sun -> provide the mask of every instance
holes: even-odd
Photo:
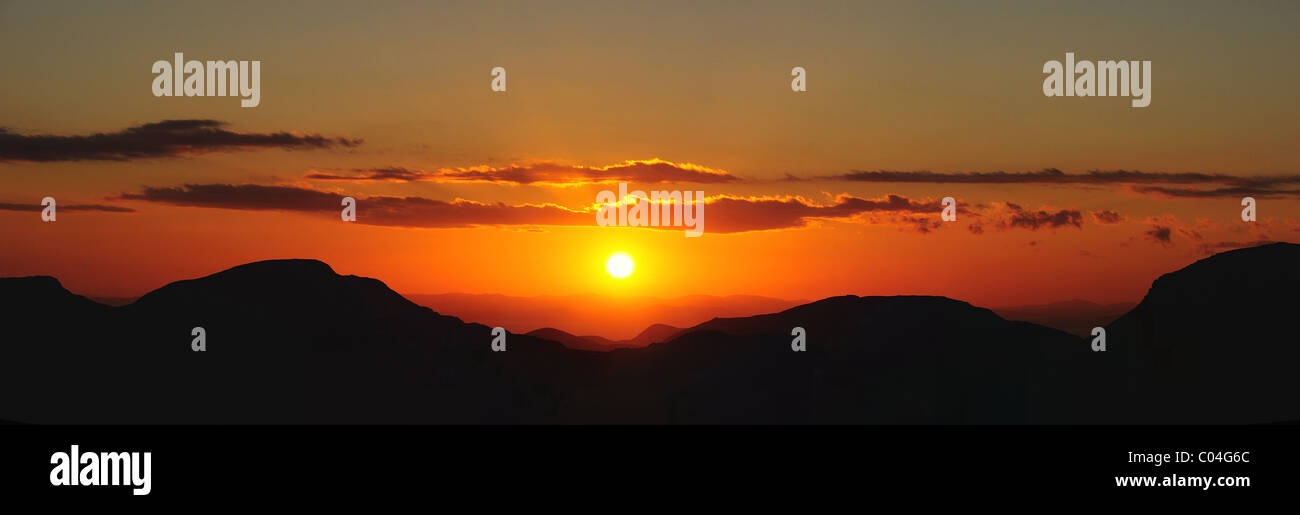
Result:
[[[615,278],[622,279],[630,275],[634,269],[634,263],[631,257],[624,253],[620,252],[616,252],[607,259],[605,267],[608,273]]]

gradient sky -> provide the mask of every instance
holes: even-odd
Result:
[[[134,297],[166,283],[262,258],[321,258],[340,272],[375,277],[406,293],[757,295],[810,299],[839,294],[938,294],[993,307],[1080,298],[1104,302],[1138,300],[1154,278],[1216,251],[1265,240],[1299,241],[1300,103],[1296,100],[1299,5],[1294,2],[1034,2],[538,3],[462,2],[357,4],[346,2],[0,2],[0,125],[13,142],[0,153],[0,275],[54,275],[75,293]],[[371,196],[515,206],[528,204],[580,211],[611,185],[455,181],[457,171],[547,168],[598,175],[626,161],[656,159],[677,171],[704,167],[732,179],[722,183],[631,182],[633,189],[701,190],[732,203],[706,206],[705,236],[686,239],[680,230],[596,227],[594,220],[556,225],[554,216],[485,217],[464,205],[392,216],[403,225],[437,224],[430,217],[469,209],[470,228],[374,226]],[[360,144],[203,146],[115,160],[83,155],[41,161],[16,151],[35,137],[110,134],[166,120],[216,120],[220,130],[258,142],[280,132]],[[1071,51],[1088,60],[1152,60],[1154,86],[1151,107],[1134,109],[1122,98],[1047,98],[1041,94],[1042,64]],[[189,59],[262,60],[261,106],[242,109],[235,98],[156,98],[149,66],[179,51]],[[187,185],[277,186],[294,194],[319,192],[360,197],[359,223],[343,224],[335,211],[293,208],[249,209],[243,189],[210,208],[162,202],[158,192]],[[842,195],[885,203],[894,194],[919,207],[953,195],[968,209],[955,223],[938,223],[938,209],[859,211],[780,224],[790,209],[830,208]],[[1212,179],[1034,181],[1031,173],[1050,168],[1074,177],[1094,170],[1203,175]],[[603,262],[612,251],[628,252],[638,263],[633,277],[617,281],[604,273]],[[312,180],[310,174],[352,177],[399,167],[421,181]],[[920,171],[948,174],[1007,172],[1012,179],[935,183]],[[43,224],[33,207],[46,195],[59,199],[59,221]],[[845,174],[879,170],[908,172],[891,182],[845,180]],[[1259,198],[1259,222],[1240,222],[1242,191]],[[496,65],[508,69],[508,92],[491,93],[489,71]],[[808,69],[808,92],[789,91],[792,66]],[[76,205],[116,206],[133,212],[67,210]],[[1236,181],[1231,178],[1291,177],[1280,182]]]

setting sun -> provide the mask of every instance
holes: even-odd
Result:
[[[606,263],[606,270],[613,277],[621,279],[630,275],[634,268],[634,263],[630,256],[621,252],[617,252],[610,256]]]

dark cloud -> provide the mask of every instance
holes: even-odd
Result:
[[[895,183],[948,183],[971,184],[1207,184],[1217,183],[1247,187],[1263,188],[1286,184],[1300,184],[1300,175],[1288,175],[1245,177],[1222,174],[1145,172],[1124,170],[1104,171],[1091,171],[1080,174],[1067,174],[1058,169],[1049,168],[1032,172],[991,172],[939,173],[927,171],[857,171],[823,178],[862,182]]]
[[[893,221],[896,225],[901,225],[902,229],[922,234],[928,234],[934,230],[942,226],[943,222],[940,218],[921,215],[902,215],[896,217]]]
[[[1148,217],[1142,222],[1148,224],[1150,228],[1142,233],[1141,237],[1163,246],[1173,246],[1176,239],[1184,239],[1194,248],[1199,249],[1201,253],[1212,254],[1213,250],[1226,247],[1220,247],[1218,243],[1209,242],[1203,231],[1215,231],[1219,225],[1207,219],[1199,219],[1193,224],[1180,223],[1174,215],[1166,214]],[[1248,240],[1271,240],[1269,234],[1277,228],[1265,222],[1258,224],[1233,224],[1232,229],[1240,228],[1242,232],[1252,231],[1253,235],[1241,235]]]
[[[937,200],[918,201],[895,195],[871,200],[841,194],[832,204],[819,205],[797,197],[746,197],[718,196],[705,199],[704,232],[729,233],[806,227],[812,220],[827,219],[848,220],[858,215],[877,213],[889,216],[883,220],[863,220],[869,223],[894,223],[925,233],[939,224],[927,216],[937,217],[943,208]],[[449,202],[424,198],[374,196],[357,198],[357,223],[384,226],[437,228],[483,226],[595,226],[596,205],[574,209],[552,204],[505,205],[459,200]],[[139,193],[123,193],[116,199],[152,202],[180,206],[317,213],[338,216],[342,209],[342,194],[292,186],[236,185],[220,184],[192,185],[178,187],[148,188]],[[681,230],[681,227],[660,226],[659,229]]]
[[[437,173],[420,170],[415,170],[399,167],[385,167],[387,168],[363,169],[355,169],[345,173],[334,173],[315,171],[309,173],[303,177],[310,180],[327,181],[370,182],[410,182],[435,180]]]
[[[482,203],[460,199],[450,202],[414,197],[371,197],[364,200],[367,214],[372,224],[405,227],[427,227],[518,226],[542,226],[587,225],[594,224],[594,214],[578,210],[573,210],[553,204],[533,204],[509,205],[502,203]]]
[[[1137,193],[1177,198],[1240,198],[1249,196],[1263,198],[1273,198],[1293,196],[1300,196],[1300,189],[1288,189],[1269,186],[1245,187],[1231,187],[1208,189],[1163,187],[1157,186],[1134,186],[1130,189]]]
[[[1056,228],[1070,226],[1077,228],[1082,228],[1082,213],[1077,210],[1062,209],[1057,211],[1037,210],[1027,210],[1016,204],[1007,203],[1006,207],[1011,211],[1009,217],[1001,223],[1003,227],[1037,230],[1041,228]]]
[[[508,205],[501,203],[491,204],[460,200],[448,202],[417,197],[374,197],[357,197],[357,223],[384,226],[424,228],[449,228],[485,225],[587,225],[595,223],[591,213],[550,204],[540,205]],[[242,210],[261,210],[341,214],[344,195],[288,186],[208,184],[166,188],[146,188],[141,194],[123,193],[121,199],[155,202],[179,206],[202,207]]]
[[[939,215],[944,207],[936,200],[918,201],[897,195],[890,195],[876,199],[867,199],[840,194],[833,204],[819,205],[798,197],[745,197],[723,196],[710,198],[706,205],[706,231],[723,233],[806,227],[809,221],[820,219],[847,219],[859,215],[873,213],[900,215],[891,219],[877,219],[876,223],[892,223],[910,227],[920,232],[928,232],[933,226],[913,216],[905,217],[901,215]],[[970,214],[967,210],[959,207],[959,212]]]
[[[243,210],[266,210],[316,212],[340,211],[343,195],[289,186],[206,184],[164,188],[146,188],[140,193],[123,193],[118,198],[125,200],[140,200],[181,206],[204,207]]]
[[[74,204],[64,205],[56,203],[57,212],[77,212],[92,211],[118,213],[132,213],[137,210],[127,207],[110,205],[92,204]],[[0,203],[0,210],[11,211],[30,211],[37,212],[41,211],[46,207],[39,204],[30,204]]]
[[[1108,210],[1098,210],[1091,213],[1096,223],[1101,224],[1116,224],[1123,221],[1123,216],[1117,212]]]
[[[499,167],[481,166],[462,168],[445,168],[431,171],[394,167],[371,169],[357,169],[344,172],[328,172],[314,171],[305,176],[308,180],[362,182],[387,181],[410,182],[421,181],[444,182],[485,182],[489,183],[569,185],[618,182],[646,184],[669,183],[725,183],[741,180],[725,171],[688,163],[676,163],[655,159],[645,160],[630,160],[615,165],[594,167],[543,162]]]
[[[121,161],[133,159],[174,157],[184,155],[266,148],[297,149],[318,149],[336,147],[355,147],[361,143],[360,139],[331,138],[313,134],[300,134],[292,132],[256,133],[235,132],[224,128],[226,123],[214,120],[167,120],[131,127],[115,132],[68,136],[50,135],[21,135],[0,128],[0,162],[9,161],[43,162],[93,160]]]
[[[1124,185],[1137,193],[1182,198],[1242,197],[1254,195],[1264,197],[1300,196],[1300,189],[1285,186],[1300,184],[1300,175],[1237,176],[1233,175],[1189,172],[1181,173],[1147,172],[1123,170],[1103,171],[1097,170],[1076,174],[1067,174],[1058,169],[1050,168],[1038,171],[1024,172],[998,172],[939,173],[927,171],[855,171],[843,174],[819,177],[824,179],[879,183],[982,184],[1088,185]],[[1159,184],[1172,185],[1216,185],[1220,187],[1203,188],[1154,186]]]
[[[1159,244],[1167,246],[1172,244],[1171,237],[1172,231],[1170,227],[1165,226],[1155,225],[1149,230],[1144,232],[1144,235],[1149,239]]]

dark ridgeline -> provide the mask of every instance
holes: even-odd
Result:
[[[1296,321],[1300,314],[1300,244],[1278,243],[1217,254],[1157,279],[1138,306],[1108,326],[1108,334],[1113,342],[1137,341],[1136,345],[1113,347],[1132,372],[1128,377],[1130,391],[1142,392],[1144,403],[1129,417],[1135,421],[1207,424],[1270,421],[1300,421],[1300,341],[1296,332]]]
[[[338,275],[324,263],[305,259],[251,263],[207,277],[170,284],[123,307],[108,307],[72,294],[50,277],[0,279],[0,419],[42,423],[913,423],[925,424],[1040,423],[1256,423],[1300,420],[1300,375],[1292,372],[1299,356],[1292,334],[1300,245],[1280,243],[1219,254],[1157,279],[1142,304],[1108,326],[1108,352],[1092,353],[1088,339],[1025,322],[1009,322],[988,310],[942,297],[833,297],[769,315],[713,320],[688,329],[655,326],[617,351],[597,352],[568,349],[559,342],[527,335],[509,335],[507,353],[492,353],[490,329],[416,306],[375,279]],[[791,329],[798,325],[807,331],[808,352],[790,351]],[[208,352],[190,351],[193,326],[206,328]]]
[[[1094,327],[1105,325],[1119,318],[1137,306],[1135,302],[1103,304],[1076,299],[1046,304],[992,308],[998,315],[1008,320],[1024,321],[1058,329],[1074,335],[1089,336]]]
[[[599,336],[577,336],[562,330],[548,327],[530,331],[525,334],[538,338],[558,342],[571,349],[604,351],[621,348],[638,348],[665,341],[683,330],[680,328],[657,323],[651,325],[633,338],[625,340],[613,340]]]

